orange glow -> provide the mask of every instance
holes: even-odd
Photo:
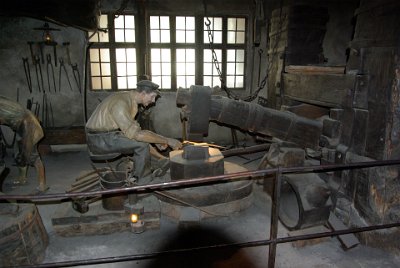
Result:
[[[131,214],[130,218],[132,223],[137,223],[139,219],[139,218],[137,214]]]

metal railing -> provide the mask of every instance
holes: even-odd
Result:
[[[268,266],[271,268],[275,266],[276,252],[276,245],[282,243],[333,236],[376,230],[391,228],[400,226],[400,222],[340,230],[287,237],[278,237],[278,220],[280,201],[280,194],[281,178],[282,174],[320,172],[387,166],[400,165],[400,160],[384,160],[380,161],[374,161],[343,164],[331,164],[295,167],[279,167],[260,170],[240,172],[215,176],[190,179],[145,185],[134,186],[117,189],[101,190],[89,192],[71,193],[61,193],[41,195],[0,195],[0,200],[7,200],[30,201],[35,202],[56,200],[61,201],[65,201],[72,198],[114,194],[119,193],[145,193],[169,189],[184,188],[206,184],[223,182],[241,180],[250,180],[261,179],[267,175],[275,174],[272,201],[271,215],[270,238],[267,240],[261,240],[246,242],[223,244],[192,248],[172,250],[142,254],[81,260],[39,264],[32,266],[22,266],[25,267],[61,267],[98,264],[132,261],[150,259],[172,254],[180,254],[194,251],[207,250],[214,250],[222,248],[239,248],[265,246],[269,245]]]

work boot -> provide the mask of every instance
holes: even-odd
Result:
[[[19,174],[17,178],[13,180],[13,184],[16,185],[23,185],[27,183],[27,178],[26,180],[27,174],[27,166],[23,166],[25,167],[18,167]]]

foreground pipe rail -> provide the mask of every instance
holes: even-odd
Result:
[[[28,265],[19,267],[68,267],[82,265],[88,265],[121,262],[143,260],[157,258],[173,254],[182,254],[195,251],[220,249],[227,248],[237,248],[237,249],[250,247],[267,246],[273,243],[279,244],[284,243],[326,237],[342,235],[352,233],[356,233],[368,231],[385,229],[397,227],[400,227],[400,222],[388,224],[346,229],[328,232],[323,232],[311,234],[286,237],[276,238],[278,239],[263,240],[259,240],[247,242],[242,242],[226,244],[222,244],[200,247],[184,249],[180,249],[149,253],[112,257],[99,258],[95,259],[80,260],[59,262],[39,264],[32,266]]]
[[[109,263],[121,262],[150,259],[160,257],[171,254],[180,254],[194,251],[227,248],[241,248],[246,247],[269,246],[268,267],[275,267],[276,249],[277,244],[295,241],[319,238],[360,232],[391,228],[400,226],[400,222],[341,230],[288,237],[277,238],[278,230],[278,216],[280,201],[280,194],[281,175],[285,173],[305,173],[360,168],[397,165],[400,165],[400,160],[388,160],[384,161],[375,161],[346,164],[338,164],[323,165],[304,167],[296,167],[284,168],[280,167],[269,169],[235,173],[217,176],[189,179],[164,183],[155,184],[131,187],[120,189],[79,193],[51,194],[43,196],[15,195],[10,195],[0,196],[0,199],[27,200],[47,200],[51,199],[60,200],[74,196],[90,196],[100,194],[123,193],[134,191],[135,192],[146,192],[181,187],[187,187],[204,184],[218,183],[218,182],[249,179],[257,179],[268,174],[276,173],[276,178],[274,182],[274,192],[272,201],[270,239],[247,242],[214,245],[194,248],[173,250],[134,255],[111,257],[93,259],[48,263],[32,266],[23,266],[26,267],[63,267]]]
[[[153,192],[158,190],[162,190],[195,186],[199,186],[205,184],[248,179],[260,179],[264,176],[280,172],[281,174],[294,173],[304,173],[328,171],[341,170],[359,168],[365,168],[383,166],[387,166],[400,165],[400,160],[381,160],[379,161],[373,161],[344,164],[332,164],[295,167],[282,167],[259,170],[240,172],[228,174],[198,178],[167,182],[114,189],[75,193],[62,193],[38,195],[0,195],[0,200],[34,201],[53,201],[57,200],[61,201],[65,199],[80,197],[86,197],[100,195],[105,195],[121,193],[142,193]]]

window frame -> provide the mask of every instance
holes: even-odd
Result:
[[[225,84],[227,84],[227,53],[228,49],[244,49],[243,78],[243,87],[230,87],[229,89],[237,91],[245,91],[248,83],[251,83],[249,79],[245,74],[249,63],[249,43],[250,42],[249,15],[210,15],[206,16],[202,15],[184,14],[166,14],[149,12],[145,18],[140,18],[138,15],[131,12],[125,12],[119,15],[131,15],[135,16],[135,42],[123,43],[115,42],[114,29],[114,13],[104,13],[108,19],[108,24],[109,42],[92,42],[90,48],[108,48],[110,51],[111,85],[111,89],[93,89],[91,68],[88,68],[90,92],[114,92],[126,90],[131,90],[136,88],[118,89],[117,65],[115,52],[117,48],[136,48],[136,68],[137,72],[136,76],[139,80],[141,70],[145,70],[140,66],[147,66],[147,75],[152,76],[151,63],[151,48],[166,48],[170,49],[171,55],[171,88],[164,89],[160,87],[160,90],[167,92],[175,92],[177,89],[177,74],[176,70],[177,64],[176,53],[177,49],[195,49],[195,84],[204,84],[204,70],[203,66],[204,62],[203,58],[205,49],[210,49],[208,42],[204,42],[204,30],[206,30],[204,23],[204,18],[218,17],[222,18],[222,44],[213,43],[212,49],[221,49],[222,59],[217,58],[220,63],[220,67]],[[170,23],[170,43],[151,43],[150,36],[150,16],[168,16]],[[195,25],[195,43],[176,43],[176,17],[194,17]],[[244,44],[228,44],[228,18],[241,18],[245,19]],[[140,42],[140,34],[145,32],[146,36],[146,42]],[[147,56],[141,57],[142,52]],[[147,29],[143,29],[143,25],[146,25]]]

